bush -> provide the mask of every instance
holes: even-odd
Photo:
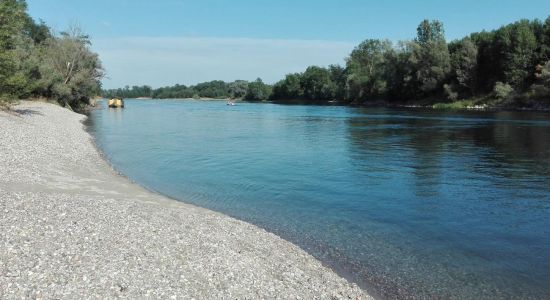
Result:
[[[496,82],[496,83],[493,89],[493,93],[495,98],[500,100],[504,100],[509,98],[514,90],[509,84],[500,82]]]
[[[463,101],[458,101],[450,103],[436,103],[432,105],[432,108],[436,109],[445,110],[454,110],[467,109],[475,106],[475,105],[474,101],[470,100],[461,100]]]

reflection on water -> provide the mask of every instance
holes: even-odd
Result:
[[[550,298],[550,200],[550,116],[544,113],[488,112],[455,113],[412,110],[366,109],[341,107],[285,106],[266,104],[240,104],[230,108],[219,102],[129,100],[124,110],[102,110],[91,113],[90,124],[99,146],[117,168],[141,184],[175,198],[190,202],[252,222],[295,242],[345,275],[376,290],[378,294],[392,298]]]
[[[397,237],[393,242],[391,235],[385,239],[393,246],[405,243],[401,249],[417,247],[412,258],[387,258],[398,263],[386,276],[399,275],[410,259],[421,265],[411,267],[425,278],[415,279],[418,274],[401,274],[410,277],[397,284],[414,285],[404,287],[415,294],[430,295],[434,297],[483,298],[520,296],[537,298],[550,295],[546,285],[536,285],[550,280],[548,259],[549,239],[547,221],[542,221],[549,216],[550,201],[550,122],[547,114],[498,112],[494,113],[470,113],[463,115],[416,111],[375,111],[371,109],[349,119],[349,129],[353,155],[358,164],[366,165],[370,174],[375,173],[373,166],[380,164],[380,181],[374,186],[400,190],[394,196],[398,203],[390,205],[377,217],[386,222],[400,226],[399,231],[410,231],[411,236]],[[441,284],[456,285],[452,289],[435,291],[433,287]],[[471,286],[473,278],[480,287],[487,291],[477,291]],[[386,260],[377,267],[387,270]],[[409,255],[396,251],[388,251],[394,255]],[[411,180],[398,180],[402,176],[410,176]],[[438,275],[434,277],[424,276],[428,273]],[[451,276],[453,281],[444,278]]]

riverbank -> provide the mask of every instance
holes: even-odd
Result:
[[[91,136],[84,130],[82,122],[86,117],[51,104],[34,102],[23,102],[14,108],[15,114],[0,113],[0,203],[3,216],[0,220],[2,250],[0,252],[0,298],[80,298],[84,297],[171,298],[243,298],[370,299],[365,292],[337,275],[298,247],[258,227],[205,209],[175,201],[141,188],[113,171],[94,147]]]

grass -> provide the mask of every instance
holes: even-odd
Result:
[[[432,105],[432,108],[436,109],[449,110],[454,110],[467,109],[476,106],[476,102],[473,100],[462,100],[458,101],[449,103],[436,103]]]

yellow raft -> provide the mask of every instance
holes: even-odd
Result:
[[[124,103],[123,99],[115,98],[108,100],[108,106],[111,108],[124,108]]]

